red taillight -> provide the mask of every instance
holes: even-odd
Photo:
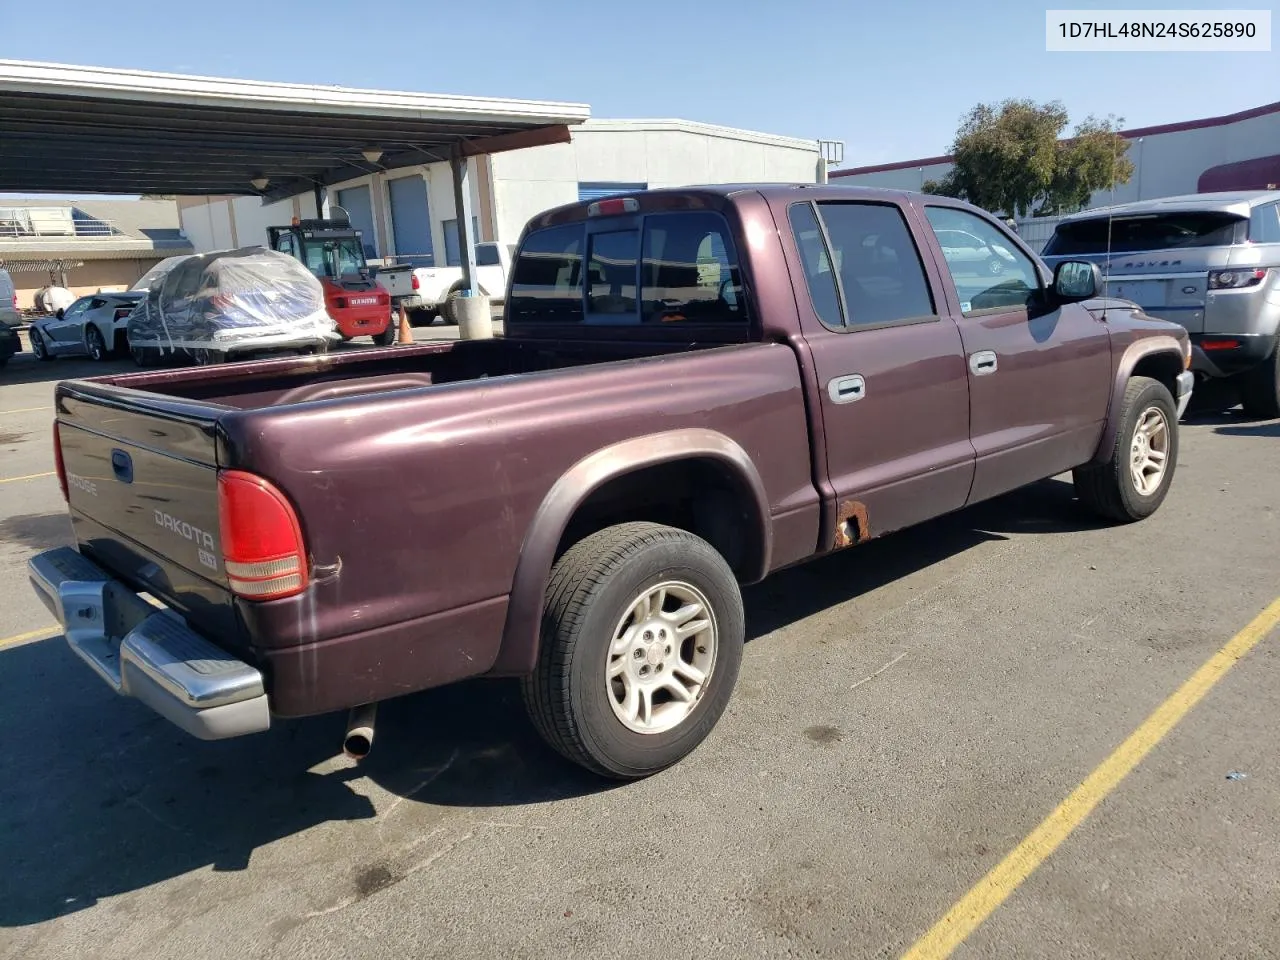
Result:
[[[420,281],[416,273],[411,275],[411,288],[414,290],[420,290]]]
[[[625,198],[615,198],[600,200],[589,205],[587,213],[589,217],[608,215],[616,215],[624,213],[633,213],[638,211],[638,202],[635,198],[627,197]]]
[[[306,549],[295,511],[285,495],[265,479],[243,471],[227,470],[218,473],[219,523],[223,561],[230,588],[236,594],[247,599],[259,600],[276,599],[296,595],[306,588],[308,581]]]
[[[345,309],[348,304],[346,297],[335,297],[333,302],[336,309]]]
[[[1222,340],[1202,340],[1200,344],[1202,350],[1207,351],[1225,350],[1238,348],[1240,344],[1238,340],[1228,339]]]
[[[116,321],[126,318],[132,313],[132,307],[120,307],[115,310],[113,319]]]
[[[65,501],[69,502],[68,485],[64,461],[60,440],[60,432],[59,423],[55,420],[53,427],[53,442],[55,458],[55,468],[62,495]]]

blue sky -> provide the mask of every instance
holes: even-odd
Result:
[[[595,0],[476,0],[470,3],[332,0],[280,3],[223,0],[215,4],[164,4],[160,16],[153,0],[59,0],[52,31],[47,7],[34,3],[0,2],[0,58],[35,59],[219,76],[495,96],[586,101],[596,117],[678,117],[801,137],[845,140],[847,167],[945,153],[960,117],[975,103],[1014,96],[1063,100],[1074,120],[1089,114],[1122,116],[1129,127],[1216,116],[1280,99],[1280,53],[1148,54],[1085,54],[1044,52],[1044,5],[1006,0],[891,0],[820,5],[758,0]],[[1261,7],[1257,2],[1200,3],[1194,9]],[[1076,1],[1052,3],[1055,8],[1109,7]]]

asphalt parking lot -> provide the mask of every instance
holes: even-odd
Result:
[[[138,704],[117,698],[69,653],[26,583],[23,560],[69,534],[48,440],[54,378],[103,372],[89,362],[34,363],[27,354],[0,375],[0,730],[0,958],[246,958],[899,957],[959,903],[958,924],[991,913],[954,952],[957,957],[1076,958],[1227,958],[1280,956],[1280,762],[1280,635],[1270,630],[1194,705],[1176,691],[1280,594],[1280,425],[1215,413],[1184,425],[1177,477],[1162,511],[1136,526],[1104,527],[1079,510],[1063,477],[789,572],[747,592],[749,643],[733,704],[712,737],[684,764],[639,784],[606,786],[541,747],[509,682],[482,682],[408,697],[384,706],[373,755],[358,768],[339,755],[343,716],[279,723],[267,735],[215,744],[192,741]],[[1191,708],[1124,779],[1110,778],[1087,820],[1031,849],[1022,842],[1159,707]],[[966,894],[1011,851],[1029,849],[1025,882]]]

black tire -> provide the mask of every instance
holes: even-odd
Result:
[[[90,358],[96,362],[103,362],[109,358],[110,353],[100,332],[93,323],[86,325],[85,336],[85,349]]]
[[[1126,386],[1121,409],[1121,417],[1113,447],[1107,462],[1077,467],[1073,472],[1074,487],[1081,503],[1104,518],[1120,522],[1133,522],[1149,516],[1157,510],[1167,495],[1176,469],[1179,438],[1175,403],[1169,389],[1158,381],[1144,377],[1132,377]],[[1131,471],[1130,460],[1135,431],[1142,416],[1154,407],[1164,414],[1168,441],[1164,471],[1155,490],[1145,495],[1140,492]]]
[[[384,347],[393,345],[396,341],[397,335],[397,327],[394,321],[388,325],[385,331],[377,335],[371,337],[375,345]]]
[[[429,309],[425,308],[415,308],[408,311],[408,316],[411,327],[428,326],[432,324],[439,314],[438,309],[434,308]]]
[[[438,314],[448,325],[456,325],[458,322],[457,314],[455,309],[456,301],[460,298],[462,291],[462,287],[454,287],[449,290],[444,301],[439,305]]]
[[[158,350],[154,353],[150,350],[140,346],[130,345],[129,353],[134,363],[139,367],[144,368],[156,365],[158,361]]]
[[[621,780],[638,779],[665,769],[691,753],[713,729],[728,703],[738,675],[745,634],[743,606],[738,584],[728,564],[710,544],[686,531],[649,522],[633,522],[607,528],[576,543],[556,562],[547,591],[538,662],[532,675],[523,681],[523,697],[532,722],[546,742],[563,756],[600,775]],[[610,646],[616,630],[635,597],[646,589],[675,579],[695,588],[706,598],[716,632],[713,665],[687,716],[665,732],[643,733],[630,729],[615,715],[606,674]]]
[[[29,338],[33,354],[37,360],[44,362],[52,361],[56,357],[49,350],[43,336],[38,329],[32,327],[29,331]]]
[[[1241,397],[1244,411],[1248,416],[1260,419],[1273,419],[1280,418],[1280,339],[1278,339],[1269,356],[1262,364],[1240,376]]]

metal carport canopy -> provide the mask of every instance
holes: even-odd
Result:
[[[214,78],[0,59],[0,190],[19,192],[194,194],[245,194],[277,200],[381,170],[568,141],[569,127],[590,117],[586,104],[499,99]],[[365,159],[365,152],[381,151],[376,163]],[[268,181],[260,190],[251,181]]]

